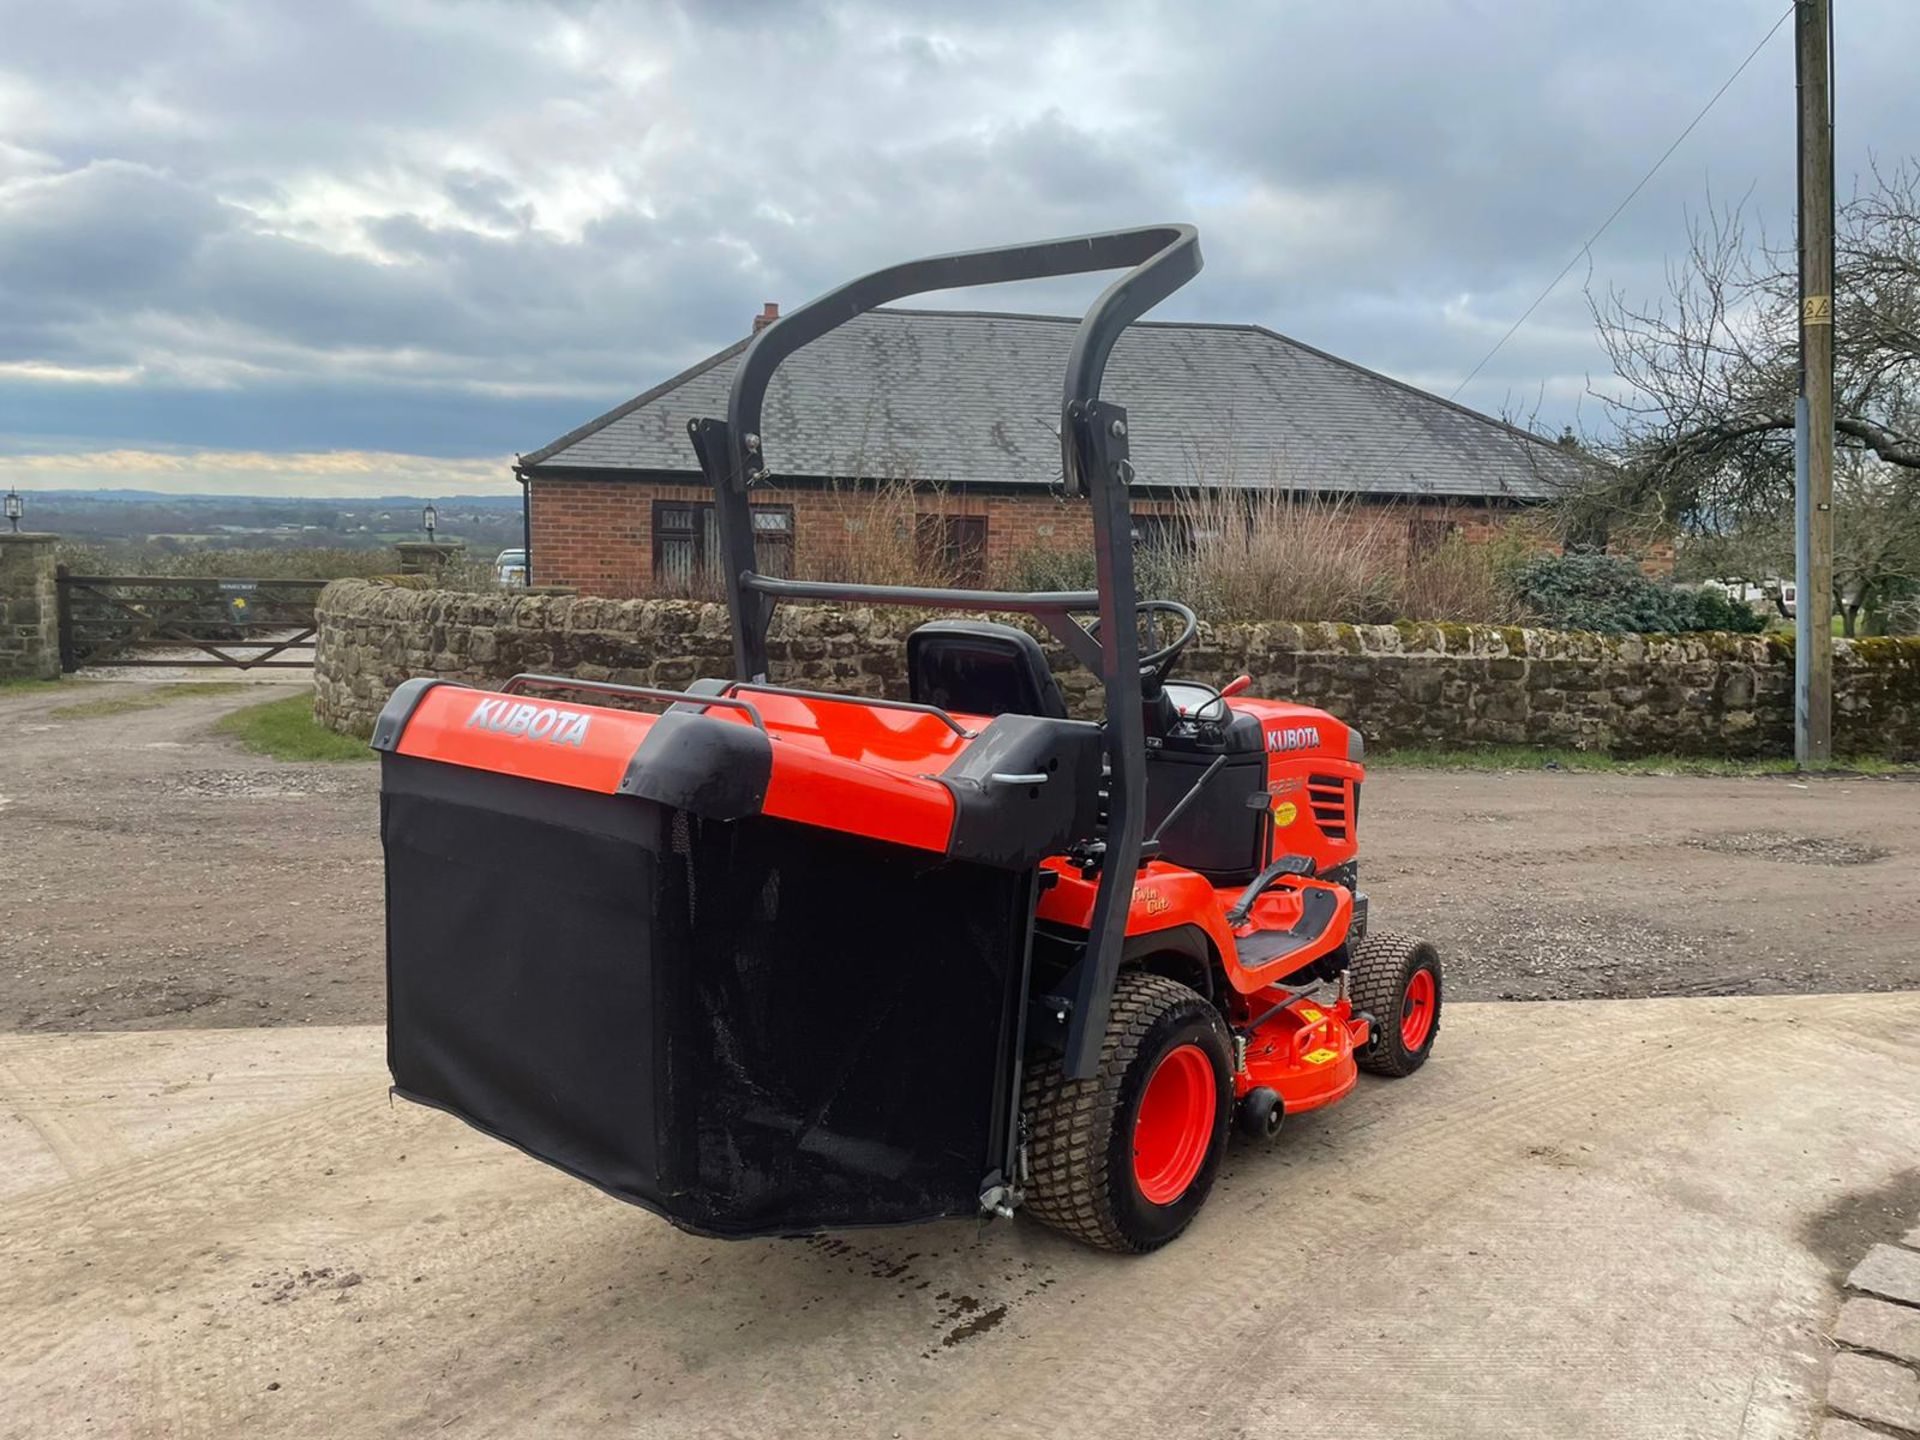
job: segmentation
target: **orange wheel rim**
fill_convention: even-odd
[[[1424,968],[1415,972],[1407,986],[1402,1008],[1400,1029],[1402,1045],[1407,1051],[1417,1051],[1423,1047],[1432,1032],[1437,1006],[1437,984],[1432,971]]]
[[[1141,1195],[1152,1204],[1167,1205],[1181,1198],[1198,1173],[1211,1145],[1218,1101],[1214,1070],[1207,1055],[1197,1044],[1187,1043],[1172,1050],[1158,1063],[1143,1092],[1136,1118],[1133,1137],[1134,1178]]]

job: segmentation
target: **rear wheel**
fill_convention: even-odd
[[[1352,998],[1355,1009],[1373,1016],[1377,1035],[1366,1051],[1355,1056],[1360,1068],[1373,1073],[1397,1077],[1410,1074],[1425,1062],[1439,1031],[1443,991],[1442,969],[1439,955],[1431,943],[1390,932],[1371,932],[1354,953],[1352,968]]]
[[[1231,1115],[1231,1039],[1216,1009],[1196,992],[1164,977],[1132,972],[1118,977],[1096,1075],[1084,1080],[1066,1080],[1057,1056],[1037,1061],[1028,1070],[1023,1103],[1029,1126],[1029,1174],[1024,1208],[1036,1218],[1089,1244],[1114,1251],[1145,1252],[1169,1242],[1185,1229],[1206,1199],[1221,1159]]]

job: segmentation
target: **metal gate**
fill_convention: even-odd
[[[315,644],[314,605],[325,580],[76,575],[61,566],[57,573],[61,664],[64,671],[97,666],[305,668]]]

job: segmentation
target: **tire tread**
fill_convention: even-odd
[[[1359,1068],[1370,1073],[1399,1078],[1420,1068],[1438,1036],[1445,1008],[1438,1004],[1427,1044],[1417,1056],[1406,1057],[1397,1039],[1404,982],[1416,959],[1433,970],[1437,984],[1442,978],[1439,956],[1430,943],[1393,931],[1370,931],[1352,956],[1351,995],[1354,1010],[1367,1012],[1382,1029],[1393,1026],[1391,1043],[1376,1044],[1355,1057]],[[1444,986],[1435,994],[1444,999]]]
[[[1177,1004],[1205,1001],[1188,987],[1165,977],[1143,972],[1124,972],[1116,982],[1096,1074],[1081,1080],[1064,1079],[1062,1057],[1049,1056],[1028,1067],[1023,1108],[1029,1123],[1028,1145],[1029,1175],[1023,1208],[1045,1224],[1095,1247],[1130,1254],[1149,1248],[1133,1241],[1116,1225],[1109,1160],[1112,1124],[1122,1080],[1155,1022]]]

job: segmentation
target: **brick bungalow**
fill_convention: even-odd
[[[818,574],[837,567],[882,524],[889,544],[932,548],[964,580],[999,574],[1034,547],[1090,545],[1085,503],[1058,499],[1057,396],[1075,320],[1065,317],[885,308],[859,317],[788,359],[770,385],[762,427],[770,479],[754,492],[764,571]],[[1178,534],[1184,495],[1271,489],[1353,497],[1359,511],[1408,528],[1409,544],[1454,530],[1491,528],[1577,479],[1585,461],[1549,441],[1254,325],[1147,321],[1133,326],[1114,349],[1103,393],[1130,408],[1136,507],[1143,533]],[[515,466],[526,492],[532,581],[616,597],[679,590],[696,581],[716,543],[710,501],[686,433],[689,419],[721,415],[742,340],[527,456]]]

